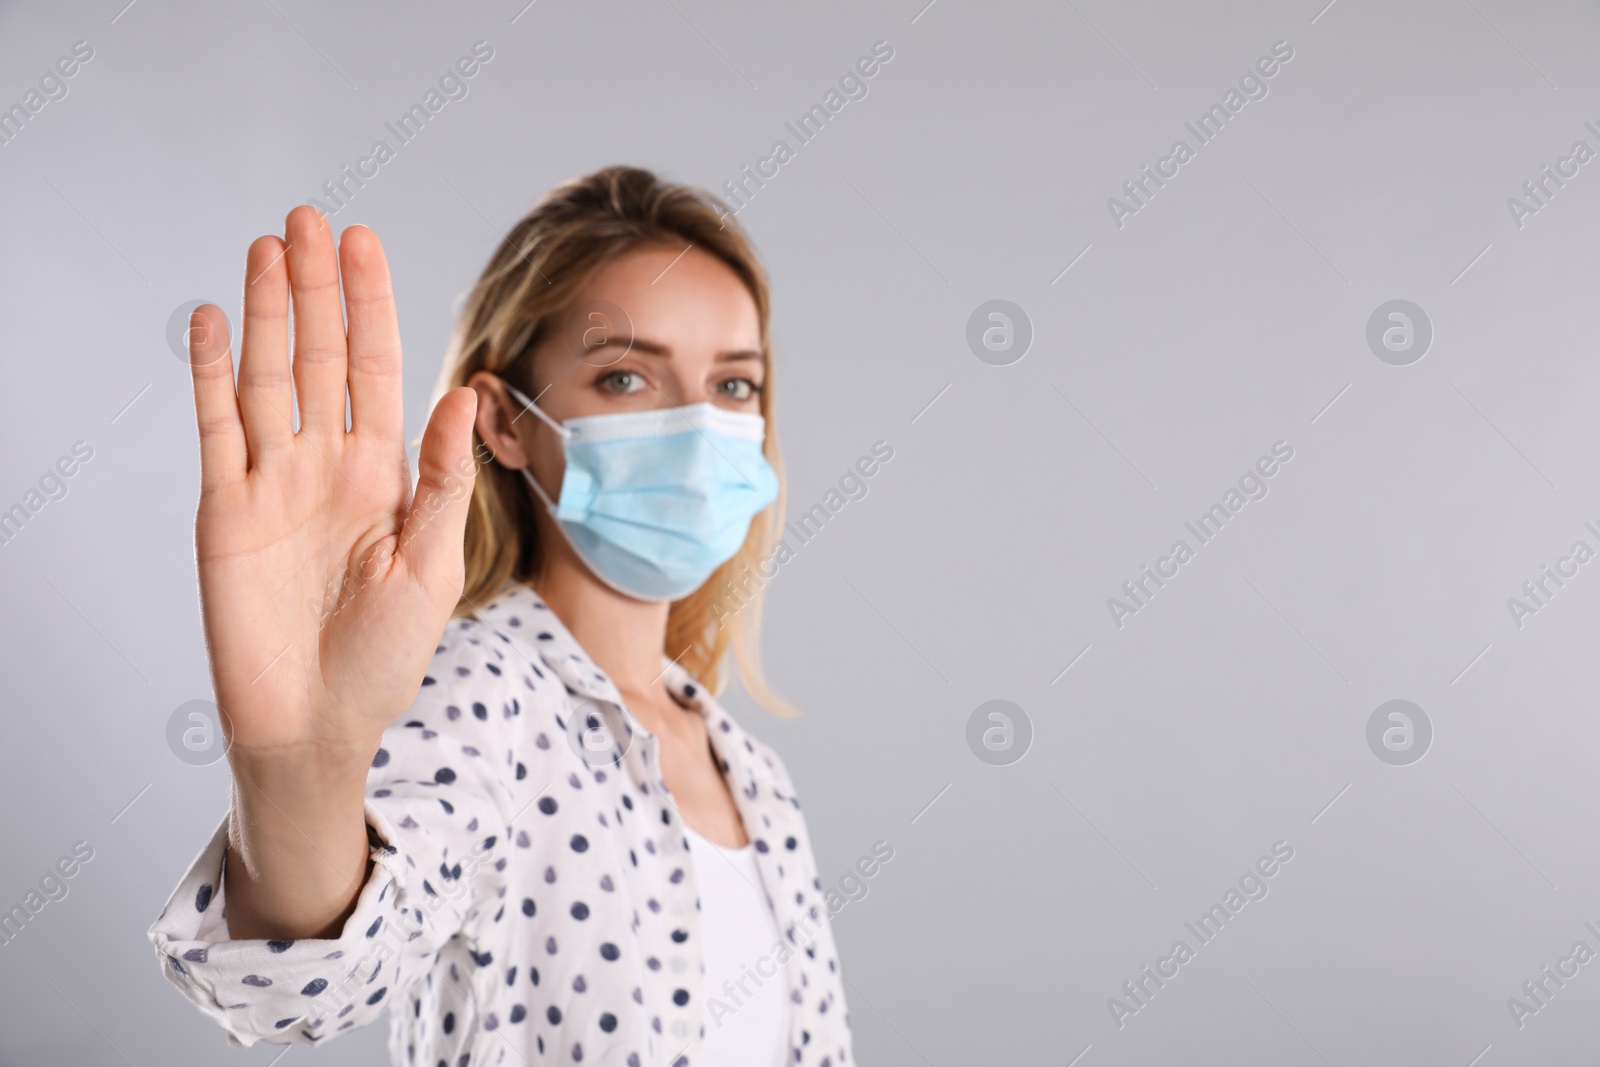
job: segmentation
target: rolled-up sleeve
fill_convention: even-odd
[[[479,917],[500,905],[504,893],[505,791],[493,771],[493,760],[508,753],[505,723],[518,709],[507,681],[494,677],[463,708],[438,698],[427,683],[412,707],[385,735],[368,778],[365,809],[372,867],[352,912],[336,937],[290,941],[230,938],[222,876],[229,837],[226,816],[184,877],[148,934],[168,978],[199,1008],[223,1027],[231,1044],[318,1043],[372,1021],[428,972],[445,943],[465,930],[469,949]]]

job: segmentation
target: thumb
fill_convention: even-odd
[[[464,529],[470,506],[477,466],[472,453],[472,431],[476,415],[477,393],[469,387],[456,387],[442,397],[432,413],[424,433],[419,455],[419,480],[401,532],[400,553],[408,568],[436,603],[447,602],[452,609],[460,596],[463,582]]]

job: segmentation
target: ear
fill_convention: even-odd
[[[486,371],[480,371],[473,374],[466,384],[478,393],[476,429],[496,460],[507,468],[516,469],[528,466],[531,458],[521,435],[523,429],[532,426],[538,418],[528,412],[509,392],[500,378]]]

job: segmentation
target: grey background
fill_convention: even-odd
[[[1591,962],[1519,1030],[1505,1003],[1600,921],[1595,689],[1600,563],[1591,563],[1519,630],[1505,602],[1600,519],[1595,300],[1600,162],[1590,164],[1519,230],[1505,202],[1600,120],[1595,4],[1506,0],[988,3],[959,0],[751,5],[694,0],[334,4],[116,1],[0,8],[0,103],[11,103],[80,38],[97,54],[0,155],[1,506],[10,507],[80,438],[95,456],[0,554],[7,708],[0,757],[0,899],[7,907],[80,838],[96,857],[0,956],[0,1063],[270,1063],[281,1049],[235,1050],[163,981],[143,932],[227,806],[226,767],[181,764],[163,738],[173,708],[209,694],[191,556],[197,463],[187,371],[162,336],[175,306],[202,297],[237,313],[245,248],[368,146],[479,38],[495,58],[333,221],[372,225],[389,249],[408,354],[408,423],[419,433],[456,304],[505,230],[556,181],[617,161],[714,188],[752,164],[880,38],[895,58],[741,213],[772,271],[791,504],[808,507],[881,438],[895,457],[769,585],[766,657],[773,682],[809,714],[780,723],[730,691],[729,706],[784,754],[803,794],[822,869],[839,873],[882,838],[896,856],[836,920],[861,1064],[1592,1064],[1600,1047],[1600,962]],[[1106,1003],[1279,839],[1296,850],[1269,888],[1119,1030]],[[1104,603],[1281,438],[1295,458],[1122,630]],[[1280,39],[1296,56],[1136,217],[1115,228],[1105,203]],[[1433,750],[1410,767],[1385,765],[1366,746],[1367,717],[1389,699],[1414,700],[1433,721]],[[1390,367],[1365,346],[1368,314],[1396,297],[1426,309],[1436,337],[1420,363]],[[1035,340],[1020,362],[993,367],[965,346],[968,313],[998,297],[1027,310]],[[973,708],[1013,700],[1031,717],[1032,751],[1008,767],[981,763],[964,739]],[[279,1063],[382,1064],[385,1033],[373,1028]]]

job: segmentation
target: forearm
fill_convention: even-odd
[[[247,755],[232,753],[234,781],[225,867],[225,898],[229,934],[236,939],[291,940],[337,936],[368,878],[371,864],[364,811],[366,777],[372,753],[336,756]]]

